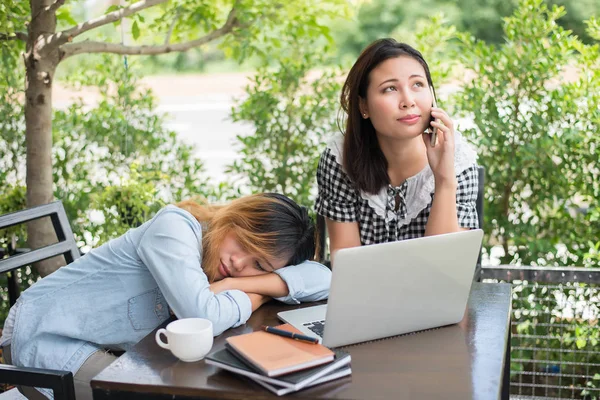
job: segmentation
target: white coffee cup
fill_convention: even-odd
[[[212,347],[213,343],[213,326],[211,320],[200,318],[184,318],[172,322],[167,325],[166,329],[160,328],[156,333],[155,338],[158,345],[163,348],[170,350],[175,357],[185,362],[194,362],[202,359],[208,354]],[[164,334],[167,338],[167,343],[163,342],[160,334]]]

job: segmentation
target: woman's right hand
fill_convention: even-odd
[[[440,186],[445,186],[446,184],[455,185],[456,179],[454,165],[455,150],[454,135],[454,124],[452,120],[445,111],[439,108],[432,108],[431,114],[436,120],[430,124],[437,129],[437,141],[436,145],[432,147],[430,143],[430,134],[423,133],[423,139],[426,144],[428,161],[435,178],[436,187]]]

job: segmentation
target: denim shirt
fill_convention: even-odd
[[[0,345],[10,344],[13,365],[63,370],[75,373],[92,353],[100,349],[127,350],[169,318],[169,308],[180,318],[200,317],[212,320],[215,337],[227,329],[244,324],[252,313],[250,298],[240,290],[228,290],[215,295],[210,289],[207,276],[201,268],[202,230],[200,223],[188,212],[174,206],[167,206],[149,221],[118,238],[108,242],[67,266],[61,268],[23,292],[9,313]],[[332,272],[320,263],[308,261],[274,271],[288,284],[289,295],[278,300],[293,304],[303,301],[315,301],[327,298]],[[42,391],[51,398],[51,391]]]

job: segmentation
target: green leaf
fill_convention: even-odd
[[[559,8],[548,9],[545,0],[520,0],[513,14],[505,19],[502,38],[496,46],[469,38],[464,34],[457,35],[462,39],[458,51],[464,63],[458,71],[470,71],[474,75],[452,99],[457,116],[472,122],[473,126],[460,130],[475,146],[479,155],[478,163],[486,168],[485,187],[486,191],[485,218],[491,241],[504,244],[508,251],[499,261],[506,264],[597,267],[600,259],[595,248],[600,232],[593,210],[600,190],[600,172],[592,167],[600,157],[600,146],[589,132],[597,129],[600,83],[598,46],[589,46],[559,25],[565,9]],[[570,83],[564,78],[572,68],[588,72],[573,75]],[[441,70],[429,61],[432,71]]]
[[[132,25],[131,32],[132,36],[136,41],[139,37],[140,35],[140,31],[137,20],[136,22],[135,20]]]
[[[56,17],[58,21],[63,21],[69,24],[73,25],[77,25],[77,21],[72,17],[70,10],[66,7],[62,7],[58,9],[56,13]]]

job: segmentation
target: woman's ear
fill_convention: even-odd
[[[369,117],[367,104],[366,99],[363,98],[359,96],[359,108],[362,118],[366,119]]]

